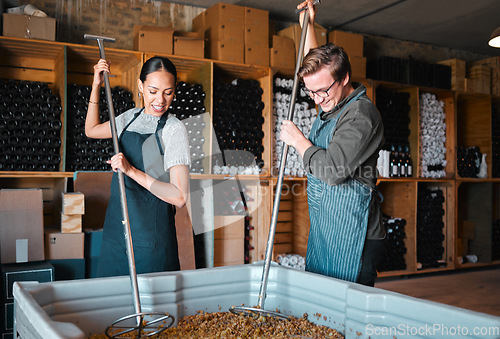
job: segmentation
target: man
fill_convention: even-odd
[[[281,128],[280,138],[287,144],[294,147],[302,157],[308,177],[308,185],[307,190],[311,225],[306,258],[306,270],[374,287],[376,270],[383,248],[385,233],[382,223],[380,205],[381,199],[376,189],[377,170],[376,165],[380,147],[383,142],[383,128],[381,116],[375,106],[366,95],[366,88],[360,83],[351,83],[351,69],[347,54],[342,48],[331,44],[318,46],[314,29],[315,9],[311,0],[299,4],[298,9],[307,6],[310,17],[304,51],[306,55],[298,72],[298,76],[303,82],[309,95],[319,107],[319,114],[311,129],[308,140],[291,121],[284,121]]]

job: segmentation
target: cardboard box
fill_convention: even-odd
[[[170,27],[151,26],[143,25],[134,25],[134,37],[133,46],[134,50],[162,54],[173,54],[173,36],[175,31]]]
[[[206,36],[212,45],[218,42],[224,42],[231,41],[243,43],[244,35],[244,7],[228,4],[218,3],[205,11],[205,26]]]
[[[45,260],[44,253],[43,228],[43,198],[41,189],[2,189],[0,192],[0,264],[33,261],[41,261]]]
[[[82,231],[82,215],[80,214],[66,215],[68,214],[62,214],[61,217],[61,233],[81,233]]]
[[[63,233],[56,230],[47,229],[45,232],[45,252],[47,260],[58,259],[77,259],[84,258],[84,233]]]
[[[204,35],[205,27],[205,21],[206,13],[204,12],[202,12],[194,18],[193,17],[192,24],[192,30],[195,32],[202,33],[200,34]]]
[[[273,35],[273,45],[270,52],[270,66],[275,67],[289,69],[294,69],[296,61],[294,42],[291,38],[283,36]]]
[[[458,91],[465,91],[466,66],[466,62],[467,61],[455,58],[453,59],[443,60],[436,63],[443,65],[450,66],[452,70],[451,81],[451,89]]]
[[[249,7],[245,7],[244,10],[244,17],[245,27],[249,27],[252,28],[264,26],[268,28],[269,30],[269,12],[266,10],[258,9]]]
[[[214,42],[210,42],[210,58],[215,60],[228,61],[243,64],[244,62],[244,49],[242,41],[238,42],[233,42],[227,41],[223,42],[219,41]]]
[[[351,65],[351,77],[365,79],[366,77],[366,58],[364,57],[353,56],[349,56],[349,60]]]
[[[205,42],[202,34],[197,32],[175,32],[173,39],[173,54],[176,55],[192,57],[200,58],[204,58]]]
[[[232,4],[228,4],[220,2],[207,9],[204,13],[205,15],[205,26],[210,26],[219,24],[226,25],[231,24],[240,26],[241,30],[243,30],[243,25],[245,13],[245,7],[240,6]]]
[[[24,15],[3,13],[3,36],[21,38],[46,40],[55,41],[56,39],[56,25],[57,21],[55,18],[45,17],[39,17]]]
[[[294,42],[295,48],[295,53],[298,52],[302,30],[299,24],[295,24],[278,32],[279,36],[291,38]],[[317,24],[315,24],[316,37],[319,45],[323,45],[327,43],[327,30],[321,26]],[[274,48],[274,42],[273,45]]]
[[[215,44],[218,42],[229,42],[238,43],[243,46],[244,42],[244,31],[243,27],[240,22],[239,24],[229,23],[231,24],[214,24],[210,26],[206,26],[205,36],[210,44]]]
[[[249,46],[253,48],[259,47],[263,47],[269,48],[269,12],[264,10],[256,9],[248,7],[245,7],[245,24],[244,35],[245,47]]]
[[[75,192],[73,193],[62,193],[62,214],[69,215],[78,215],[76,214],[83,215],[85,212],[85,198],[83,194],[79,192]]]
[[[361,34],[352,33],[341,31],[336,30],[328,33],[328,41],[344,48],[347,53],[349,57],[353,56],[364,57],[363,50],[364,36]]]
[[[269,67],[270,58],[269,55],[270,51],[269,47],[262,47],[259,45],[255,46],[249,45],[245,45],[245,51],[244,60],[245,64],[256,65],[262,66]]]
[[[263,27],[249,27],[245,28],[244,37],[244,41],[245,47],[251,46],[256,47],[269,48],[269,32],[268,27],[261,26]]]

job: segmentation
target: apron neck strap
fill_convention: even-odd
[[[156,141],[160,151],[160,153],[163,157],[164,154],[164,151],[161,142],[160,133],[164,126],[168,118],[168,114],[166,111],[161,117],[159,121],[158,122],[155,134]]]
[[[123,135],[123,132],[137,119],[140,114],[140,113],[144,111],[144,108],[138,111],[138,112],[134,114],[134,116],[131,120],[124,128],[120,134],[119,139],[120,142]]]

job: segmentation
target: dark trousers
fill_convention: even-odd
[[[360,273],[358,278],[356,282],[364,285],[373,287],[377,276],[377,268],[382,257],[384,249],[386,243],[385,239],[366,239],[362,254],[362,265]]]

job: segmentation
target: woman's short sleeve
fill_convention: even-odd
[[[170,117],[167,121],[163,129],[162,138],[164,149],[164,168],[166,172],[169,168],[176,165],[185,165],[189,166],[191,162],[190,155],[190,150],[188,136],[185,126],[180,120],[175,117]]]

